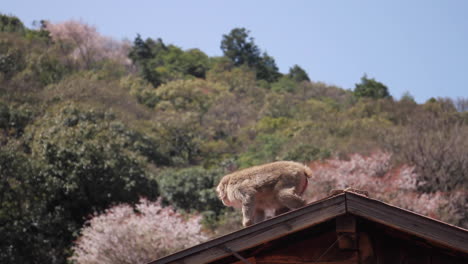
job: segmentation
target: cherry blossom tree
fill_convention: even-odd
[[[170,207],[162,207],[160,202],[151,202],[142,198],[135,208],[125,204],[115,206],[109,209],[104,213],[93,217],[82,230],[81,235],[72,248],[74,252],[71,261],[81,264],[94,264],[101,263],[118,264],[145,263],[171,253],[205,241],[207,237],[201,233],[200,216],[190,217],[179,214]]]
[[[466,208],[468,193],[464,190],[460,190],[453,192],[444,192],[438,191],[425,193],[418,191],[418,184],[424,184],[417,181],[418,177],[414,167],[405,165],[392,166],[391,160],[392,154],[385,152],[375,152],[368,156],[364,156],[359,154],[353,154],[346,160],[334,159],[330,159],[323,162],[313,162],[309,165],[314,171],[314,175],[304,195],[309,202],[325,198],[332,189],[342,189],[351,187],[369,192],[370,197],[431,217],[450,222],[457,225],[464,226],[468,226],[468,216],[466,212]]]
[[[83,22],[74,20],[71,20],[60,23],[45,22],[45,29],[50,32],[50,34],[54,41],[60,41],[66,44],[72,45],[71,53],[68,55],[81,64],[84,68],[88,69],[96,62],[106,59],[110,59],[120,64],[126,65],[130,65],[131,61],[127,56],[130,50],[130,43],[122,41],[118,41],[100,34],[94,26],[91,26]]]

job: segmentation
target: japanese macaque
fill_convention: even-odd
[[[266,210],[274,210],[275,216],[293,209],[301,207],[305,205],[305,200],[300,198],[307,186],[308,180],[312,175],[311,169],[302,164],[290,161],[278,161],[241,170],[224,176],[221,180],[217,187],[217,192],[224,205],[242,209],[244,226],[249,226],[264,220]]]

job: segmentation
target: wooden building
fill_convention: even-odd
[[[205,263],[220,264],[231,263],[242,264],[246,263],[257,264],[263,263],[276,264],[307,263],[337,264],[368,263],[410,264],[414,263],[429,264],[468,264],[468,230],[451,225],[351,192],[343,193],[312,203],[304,207],[254,225],[151,262],[151,264],[168,263]]]

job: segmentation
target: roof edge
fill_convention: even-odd
[[[259,223],[178,252],[148,263],[153,264],[171,263],[177,261],[182,261],[187,264],[192,263],[203,263],[217,260],[230,255],[234,252],[238,252],[287,235],[329,220],[338,216],[349,213],[422,238],[436,244],[450,249],[468,253],[468,230],[433,219],[383,202],[352,191],[346,191],[311,203],[306,206]]]
[[[421,237],[437,244],[456,250],[468,253],[468,230],[444,222],[404,209],[397,207],[375,199],[370,198],[351,192],[345,192],[346,208],[347,213],[351,213],[360,217],[365,218],[401,231]]]
[[[333,218],[346,213],[345,192],[338,195],[319,200],[306,206],[281,215],[226,235],[189,248],[148,263],[149,264],[156,264],[169,263],[182,260],[186,263],[202,263],[222,258],[232,254],[224,250],[226,247],[233,251],[241,251],[289,234],[290,234]]]

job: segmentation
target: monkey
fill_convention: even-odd
[[[275,216],[303,206],[307,203],[301,196],[304,192],[308,183],[308,178],[312,178],[312,170],[303,164],[291,161],[276,161],[278,162],[269,163],[244,169],[225,175],[220,181],[216,189],[219,197],[225,206],[233,207],[242,209],[243,218],[242,225],[246,227],[265,220],[265,210],[274,210]]]

